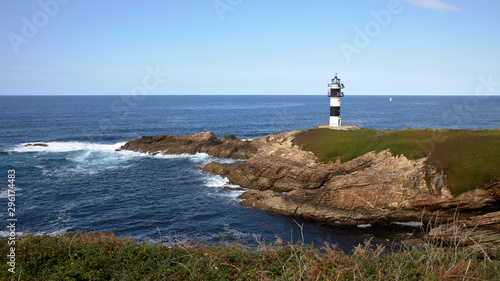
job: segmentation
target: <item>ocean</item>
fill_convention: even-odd
[[[8,170],[15,170],[17,188],[15,205],[16,231],[40,234],[56,234],[62,231],[111,231],[120,236],[140,240],[159,241],[161,235],[163,242],[189,241],[194,240],[217,244],[224,236],[227,241],[244,240],[251,244],[261,241],[272,242],[278,237],[286,241],[297,242],[303,238],[306,244],[322,245],[327,241],[346,251],[366,240],[389,245],[394,240],[420,232],[419,228],[404,224],[353,227],[295,219],[240,206],[237,198],[242,192],[223,188],[229,184],[226,179],[206,174],[193,168],[213,161],[230,162],[235,160],[214,158],[205,154],[187,155],[151,155],[115,150],[127,141],[141,137],[161,134],[184,135],[211,130],[219,137],[231,134],[243,139],[252,139],[279,132],[311,128],[329,120],[329,99],[325,96],[256,96],[0,96],[0,178],[3,182],[0,192],[0,217],[4,225],[0,235],[7,236],[7,188]],[[355,124],[365,128],[387,129],[424,128],[482,129],[487,128],[500,128],[500,96],[479,97],[451,96],[392,96],[392,101],[386,96],[346,96],[342,98],[341,115],[343,124]],[[43,142],[49,146],[24,146],[36,142]]]

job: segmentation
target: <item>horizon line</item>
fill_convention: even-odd
[[[143,97],[150,96],[323,96],[328,97],[327,95],[319,94],[150,94]],[[10,94],[0,94],[0,97],[80,97],[91,96],[95,97],[100,96],[134,96],[131,94],[16,94],[18,95]],[[392,95],[388,94],[350,94],[343,96],[410,96],[452,96],[456,97],[479,96],[483,97],[494,96],[500,96],[500,94],[479,95],[471,94],[396,94]]]

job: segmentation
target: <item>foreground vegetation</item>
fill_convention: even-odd
[[[315,153],[321,161],[327,162],[340,160],[346,162],[371,151],[377,152],[388,149],[395,155],[403,154],[409,159],[428,157],[426,163],[447,175],[447,185],[453,195],[457,196],[472,189],[479,188],[498,180],[500,176],[500,130],[435,130],[431,129],[419,130],[408,129],[395,131],[385,130],[362,129],[353,131],[342,131],[323,128],[318,128],[303,131],[296,135],[294,143],[304,149]]]
[[[375,247],[367,243],[354,249],[350,256],[336,249],[334,245],[325,245],[320,251],[311,246],[285,245],[279,240],[271,244],[260,243],[260,247],[251,247],[242,243],[221,243],[221,245],[203,245],[199,243],[175,243],[167,245],[158,243],[137,243],[131,240],[117,237],[111,233],[63,233],[56,236],[37,236],[27,235],[17,238],[16,273],[7,272],[8,266],[5,262],[0,274],[1,280],[247,280],[500,280],[500,260],[480,259],[455,249],[450,251],[434,248],[423,250],[409,247],[403,250],[386,254],[381,246]],[[4,258],[9,251],[6,239],[1,240],[1,254]]]

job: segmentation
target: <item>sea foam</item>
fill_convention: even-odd
[[[36,142],[38,143],[22,143],[15,146],[11,151],[20,153],[29,152],[66,152],[87,150],[100,151],[114,151],[126,143],[125,142],[112,144],[103,144],[80,142],[50,142],[42,143]],[[47,146],[34,146],[29,144],[42,144]]]
[[[238,201],[242,201],[238,197],[246,191],[242,187],[238,185],[230,184],[227,178],[216,175],[206,175],[204,181],[204,185],[214,189],[209,193],[211,194]]]
[[[137,152],[119,149],[126,143],[124,142],[109,144],[93,143],[72,141],[70,142],[34,142],[17,144],[14,148],[8,151],[10,153],[37,153],[44,156],[44,158],[49,157],[51,153],[57,153],[59,158],[62,155],[67,162],[57,167],[48,167],[39,163],[34,167],[41,169],[44,176],[70,177],[73,175],[94,175],[106,170],[128,168],[135,165],[132,159],[139,157],[146,157],[156,159],[185,159],[195,163],[198,166],[203,166],[213,161],[223,163],[232,163],[240,160],[213,157],[205,153],[187,154],[176,154],[156,153],[156,154]],[[210,186],[230,186],[225,183],[209,183]],[[0,193],[0,198],[7,196]],[[40,156],[35,154],[35,158]]]

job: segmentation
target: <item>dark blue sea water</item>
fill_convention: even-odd
[[[184,241],[193,239],[218,242],[224,234],[229,240],[240,239],[274,241],[277,236],[289,241],[301,240],[300,230],[294,219],[239,206],[237,197],[241,192],[224,189],[227,180],[192,169],[212,161],[228,162],[233,160],[212,158],[204,154],[155,156],[114,150],[127,141],[146,135],[170,134],[183,135],[212,130],[218,137],[233,134],[240,138],[251,139],[278,132],[314,127],[319,122],[329,122],[329,99],[325,96],[149,96],[145,97],[117,96],[78,96],[14,97],[0,96],[0,179],[2,183],[0,193],[0,219],[7,225],[7,170],[16,170],[16,214],[18,232],[55,233],[64,230],[112,231],[120,236],[158,241],[160,231],[164,241],[170,238]],[[388,96],[347,96],[342,99],[341,117],[344,123],[353,123],[369,128],[393,129],[416,128],[500,128],[500,97],[395,96],[390,103]],[[322,245],[325,240],[338,245],[348,252],[352,246],[371,238],[378,242],[384,242],[419,229],[396,225],[361,228],[332,225],[296,220],[303,228],[306,243]],[[24,143],[45,142],[49,147],[25,147]]]

